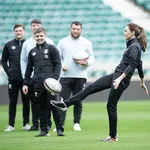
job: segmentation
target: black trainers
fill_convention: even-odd
[[[39,129],[39,128],[35,126],[31,126],[31,128],[27,131],[38,131]]]
[[[102,140],[99,141],[103,142],[116,141],[118,141],[118,136],[117,136],[114,138],[113,138],[109,136],[108,137]]]
[[[57,136],[65,136],[61,130],[57,130]]]
[[[54,106],[58,108],[63,111],[66,111],[67,110],[67,106],[62,99],[59,101],[51,100],[50,103]]]
[[[41,137],[46,136],[50,136],[49,133],[44,132],[46,131],[42,131],[37,135],[34,137]]]

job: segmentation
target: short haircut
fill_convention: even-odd
[[[38,34],[36,33],[41,33],[41,32],[45,34],[46,34],[46,32],[44,28],[42,27],[37,28],[34,32],[34,35]]]
[[[13,31],[17,28],[20,27],[24,28],[22,29],[25,30],[25,26],[22,24],[16,24],[15,26],[14,24]]]
[[[31,26],[33,23],[42,24],[42,21],[38,19],[35,19],[31,21]]]
[[[73,21],[71,24],[71,28],[73,24],[78,25],[80,25],[82,29],[82,23],[78,21]]]

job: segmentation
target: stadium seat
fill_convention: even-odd
[[[136,0],[137,3],[142,6],[147,10],[150,11],[150,2],[149,4],[150,1],[148,0]]]
[[[25,35],[27,39],[31,35],[30,26],[30,21],[33,19],[41,19],[45,28],[47,32],[47,36],[53,39],[54,43],[57,44],[59,40],[69,34],[70,24],[73,21],[77,20],[82,22],[83,26],[83,31],[82,35],[91,40],[93,44],[93,48],[96,54],[96,61],[114,61],[118,59],[118,57],[112,54],[118,53],[122,53],[125,48],[125,41],[123,36],[123,31],[126,24],[130,22],[130,20],[123,17],[117,12],[113,11],[111,7],[104,4],[102,0],[95,0],[91,1],[85,0],[59,0],[59,2],[55,0],[48,1],[46,0],[28,0],[24,1],[20,0],[12,1],[7,0],[2,2],[0,6],[0,14],[1,26],[0,31],[3,35],[0,45],[2,45],[7,41],[13,37],[12,31],[12,27],[17,23],[21,23],[25,25],[26,31]],[[136,0],[140,3],[144,5],[146,3],[150,0]],[[100,73],[91,73],[91,76],[96,76]],[[150,40],[150,33],[147,33],[148,40]],[[101,55],[101,53],[105,53],[109,55]],[[149,44],[147,48],[150,48]],[[149,7],[149,5],[146,6]]]

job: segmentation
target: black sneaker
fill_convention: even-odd
[[[63,100],[59,101],[52,100],[50,101],[52,105],[58,108],[63,111],[66,111],[67,110],[67,106],[64,102]]]
[[[34,137],[41,137],[46,136],[50,136],[49,133],[45,132],[46,131],[42,131],[37,135]]]
[[[31,128],[27,131],[38,131],[39,129],[39,128],[35,126],[31,126]]]
[[[118,141],[118,136],[117,136],[114,138],[113,138],[109,136],[108,137],[102,140],[99,141],[103,142],[116,141]]]
[[[65,136],[61,130],[57,130],[57,136]]]

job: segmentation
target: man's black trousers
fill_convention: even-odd
[[[60,94],[60,98],[61,96],[64,100],[69,98],[71,94],[74,95],[79,92],[83,90],[84,86],[85,86],[86,80],[85,78],[62,78],[61,77],[60,82],[62,86],[62,90]],[[73,111],[74,121],[72,122],[76,123],[80,123],[82,111],[82,101],[76,103],[74,103],[74,107]],[[66,117],[66,111],[63,111],[65,112],[60,111],[61,120],[61,124],[64,126],[65,121]]]
[[[16,109],[18,98],[19,90],[21,94],[22,104],[23,104],[22,108],[23,107],[22,111],[23,113],[22,112],[23,116],[23,126],[24,126],[29,123],[29,101],[27,100],[27,96],[24,94],[22,90],[23,84],[22,82],[10,81],[9,82],[8,86],[9,100],[10,100],[9,105],[9,125],[13,126],[14,128],[16,113]]]
[[[33,80],[31,79],[30,79],[28,87],[28,101],[31,102],[32,119],[33,126],[37,128],[39,127],[39,112],[40,110],[39,105],[36,100],[34,86]],[[49,109],[47,116],[48,114],[48,125],[50,128],[52,124],[51,119],[51,110]]]
[[[41,131],[46,131],[44,132],[48,133],[48,128],[47,130],[48,122],[48,114],[47,116],[49,109],[52,111],[53,116],[57,131],[60,130],[61,130],[63,133],[64,129],[61,125],[60,120],[59,110],[55,107],[50,104],[50,100],[56,100],[56,96],[50,94],[48,91],[44,90],[36,90],[37,93],[36,100],[39,106],[39,110],[40,122],[40,127]]]

